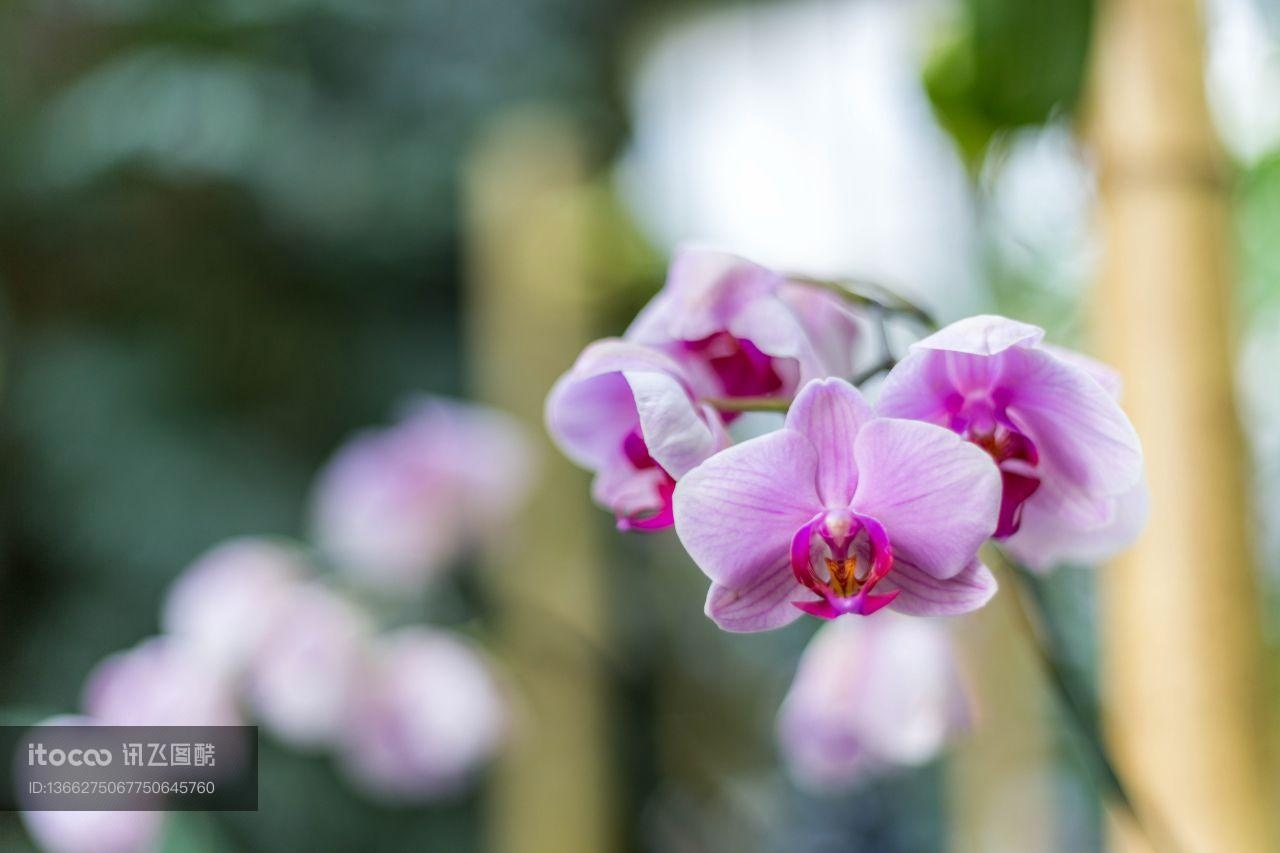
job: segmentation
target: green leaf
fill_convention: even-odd
[[[1090,0],[1062,0],[1052,3],[1029,3],[1024,0],[965,0],[961,24],[940,43],[925,71],[925,85],[941,122],[949,130],[971,165],[979,164],[989,142],[998,132],[1020,126],[1041,124],[1055,114],[1074,111],[1081,94],[1092,26],[1094,3]]]

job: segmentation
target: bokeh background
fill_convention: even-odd
[[[552,310],[510,317],[536,286],[574,287],[572,336],[615,334],[661,283],[666,257],[680,240],[703,239],[788,270],[869,277],[898,285],[946,318],[991,309],[1046,326],[1053,341],[1087,347],[1088,293],[1098,270],[1095,164],[1082,142],[1095,5],[1087,0],[805,0],[793,3],[439,0],[2,0],[0,29],[0,710],[19,723],[75,709],[85,676],[102,657],[155,633],[163,590],[200,552],[238,534],[307,535],[312,476],[349,433],[388,420],[406,394],[478,396],[525,416],[576,348]],[[668,537],[613,537],[607,514],[573,512],[570,538],[584,537],[592,579],[582,593],[591,642],[550,608],[532,618],[585,656],[581,688],[602,701],[598,739],[581,747],[607,780],[596,803],[562,803],[567,826],[581,807],[604,809],[610,845],[623,851],[1000,849],[1008,828],[963,805],[975,786],[1004,801],[1002,820],[1043,823],[1046,849],[1098,850],[1105,832],[1097,795],[1073,738],[1024,660],[1006,661],[1016,695],[988,695],[990,729],[964,754],[826,797],[798,789],[778,765],[772,720],[812,624],[768,636],[724,637],[700,616],[704,581]],[[1280,398],[1274,376],[1280,353],[1280,5],[1267,0],[1205,0],[1206,94],[1231,165],[1238,399],[1253,471],[1252,521],[1270,648],[1280,641]],[[495,805],[491,785],[423,807],[390,806],[350,788],[323,757],[287,749],[264,736],[258,813],[182,814],[166,829],[165,850],[504,849],[518,784]],[[421,618],[485,635],[502,611],[478,559],[421,606]],[[1070,570],[1051,579],[1047,593],[1080,672],[1093,675],[1097,653],[1094,575]],[[543,182],[575,199],[573,259],[530,251],[518,211]],[[493,560],[536,579],[518,535]],[[0,848],[31,848],[19,820],[0,814]],[[581,770],[571,750],[544,770],[570,776]],[[553,468],[569,487],[585,494],[585,480]]]

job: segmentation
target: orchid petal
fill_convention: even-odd
[[[1123,380],[1117,370],[1095,359],[1070,349],[1043,342],[1038,348],[1047,352],[1059,359],[1080,368],[1087,373],[1105,389],[1112,398],[1118,401],[1122,398]]]
[[[912,345],[912,350],[939,350],[983,356],[996,355],[1012,347],[1025,348],[1038,346],[1044,337],[1044,330],[1033,325],[1020,322],[996,315],[976,315],[953,323]]]
[[[889,533],[896,557],[908,561],[936,578],[948,578],[963,570],[997,526],[1001,489],[999,472],[986,453],[947,430],[915,421],[879,418],[868,423],[859,434],[854,449],[860,478],[851,508],[878,520]]]
[[[867,343],[870,338],[868,322],[838,296],[821,288],[801,282],[787,281],[777,294],[795,316],[810,343],[817,363],[815,376],[854,376],[861,365],[870,360]]]
[[[975,558],[962,571],[948,579],[941,580],[905,561],[897,561],[893,570],[882,583],[882,587],[895,589],[900,593],[891,606],[895,611],[914,616],[945,616],[966,613],[980,608],[992,598],[997,590],[996,580],[984,564]]]
[[[1141,478],[1143,461],[1140,441],[1131,423],[1109,392],[1083,369],[1042,351],[1028,350],[1010,354],[1003,381],[1012,390],[1007,413],[1038,448],[1045,480],[1055,479],[1064,492],[1075,491],[1079,496],[1091,498],[1116,496],[1129,490]]]
[[[790,408],[786,421],[786,428],[801,433],[812,443],[818,454],[817,491],[824,505],[829,507],[848,506],[858,483],[858,470],[854,458],[854,444],[859,430],[874,417],[871,408],[857,389],[844,380],[827,379],[812,381],[804,387]]]
[[[917,765],[933,758],[966,723],[962,711],[966,704],[962,674],[941,624],[887,613],[866,619],[839,619],[819,629],[804,652],[778,719],[779,747],[789,769],[799,783],[827,796],[865,778],[868,774],[895,767]]]
[[[633,388],[625,375],[652,374],[668,377],[675,389],[681,388],[681,369],[675,361],[658,351],[615,338],[597,341],[586,347],[570,370],[557,381],[548,397],[545,412],[548,431],[559,446],[573,461],[585,468],[598,468],[614,455],[622,440],[639,421]]]
[[[754,584],[741,588],[732,588],[713,583],[708,593],[704,612],[717,626],[726,631],[744,633],[773,630],[789,624],[803,615],[791,602],[807,592],[784,568],[776,572],[762,574]]]
[[[719,449],[718,435],[709,424],[703,410],[693,404],[688,394],[677,379],[669,374],[627,370],[623,375],[632,391],[641,431],[650,455],[668,474],[677,479]]]
[[[664,288],[637,316],[625,333],[626,339],[658,347],[676,341],[697,341],[729,328],[730,319],[758,299],[770,297],[784,280],[778,273],[737,256],[701,246],[684,246],[677,250],[672,260]]]
[[[625,340],[607,339],[588,346],[571,369],[556,384],[548,398],[546,414],[548,432],[572,460],[597,473],[592,492],[597,501],[627,520],[630,528],[661,527],[670,483],[730,441],[718,414],[693,399],[679,364],[660,352]],[[637,463],[627,444],[636,440],[638,432],[644,464]],[[632,516],[655,511],[660,515],[637,524]]]
[[[1024,508],[1022,523],[1018,531],[1003,543],[1004,548],[1017,560],[1034,571],[1043,572],[1065,563],[1095,565],[1106,561],[1132,544],[1145,526],[1149,512],[1149,495],[1144,479],[1126,494],[1108,501],[1109,516],[1101,525],[1083,527],[1065,522],[1058,508],[1031,500]]]
[[[623,439],[639,422],[629,385],[620,374],[608,374],[583,380],[571,373],[561,376],[552,388],[547,400],[545,415],[547,431],[561,451],[580,467],[591,469],[599,468],[615,454]]]
[[[684,246],[675,253],[664,289],[641,311],[626,332],[625,339],[666,349],[672,344],[701,341],[721,333],[748,343],[776,362],[771,366],[783,380],[787,395],[808,379],[825,377],[849,362],[856,328],[848,313],[835,306],[827,319],[809,328],[805,321],[814,321],[812,301],[802,301],[795,291],[802,286],[787,281],[781,274],[742,258],[702,246]],[[821,345],[834,352],[845,349],[844,358],[819,356],[815,335],[820,337]],[[696,387],[714,397],[714,386],[703,387],[697,368],[691,370]],[[809,312],[803,316],[795,305]]]
[[[917,420],[948,426],[947,399],[956,392],[947,373],[945,362],[939,353],[927,350],[913,350],[896,364],[886,376],[880,387],[876,408],[877,412],[884,416]]]
[[[761,575],[786,564],[791,537],[821,506],[815,487],[818,459],[812,444],[800,434],[786,429],[742,443],[720,452],[679,480],[674,494],[675,528],[680,540],[696,564],[714,582],[740,589],[758,580]]]
[[[670,481],[662,470],[656,467],[637,469],[628,464],[620,455],[616,463],[602,466],[592,483],[591,494],[596,503],[611,510],[622,519],[662,510],[666,504],[662,490]]]

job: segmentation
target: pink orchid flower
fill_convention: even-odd
[[[995,591],[995,580],[976,558],[977,550],[996,528],[1001,480],[985,454],[945,429],[919,422],[875,417],[863,395],[842,379],[810,381],[792,404],[783,428],[722,451],[687,474],[675,487],[674,516],[677,534],[696,564],[713,581],[705,611],[722,628],[733,631],[765,631],[790,623],[803,611],[827,620],[848,613],[868,615],[888,605],[909,614],[938,615],[965,612],[983,605]]]
[[[304,749],[330,745],[339,734],[355,676],[363,665],[375,630],[371,616],[354,602],[317,581],[296,585],[283,605],[277,609],[273,623],[263,637],[247,672],[244,686],[248,705],[265,726],[286,744]]]
[[[391,801],[421,801],[454,794],[474,778],[475,774],[500,749],[508,726],[505,697],[485,658],[462,638],[442,630],[412,625],[376,640],[365,664],[353,682],[338,744],[342,767],[348,776],[372,796]]]
[[[945,426],[988,452],[1000,470],[1003,488],[999,522],[995,534],[1009,550],[1034,568],[1045,569],[1075,553],[1099,557],[1120,549],[1135,537],[1145,519],[1141,445],[1135,431],[1118,404],[1119,380],[1111,370],[1081,355],[1042,344],[1043,329],[996,316],[978,316],[959,321],[913,345],[911,352],[889,373],[881,389],[878,410],[882,415],[915,419]],[[1072,544],[1092,541],[1088,549],[1072,548]]]
[[[143,641],[132,648],[107,657],[96,666],[84,684],[82,705],[87,714],[101,725],[180,726],[240,725],[244,721],[237,707],[233,685],[200,651],[184,641],[168,636],[157,636]]]
[[[224,675],[239,675],[257,652],[263,637],[276,620],[280,608],[292,590],[312,571],[300,549],[288,543],[261,537],[239,537],[220,544],[197,558],[171,585],[162,610],[161,621],[166,632],[202,656],[211,668]]]
[[[596,501],[614,512],[622,530],[658,530],[672,525],[671,499],[676,479],[729,443],[721,420],[715,412],[698,401],[682,368],[670,357],[653,349],[618,339],[608,339],[591,344],[553,388],[546,403],[547,430],[566,455],[580,465],[596,473],[592,491]]]
[[[680,363],[690,378],[694,391],[702,398],[771,397],[789,399],[810,379],[836,375],[853,376],[858,343],[862,338],[860,318],[845,301],[819,287],[788,279],[779,273],[736,256],[702,247],[682,247],[673,258],[664,289],[641,311],[624,335],[627,340],[658,348]]]
[[[777,732],[780,751],[793,778],[804,788],[824,792],[849,787],[875,773],[899,767],[917,766],[935,758],[953,736],[968,728],[971,717],[970,700],[953,650],[943,627],[932,621],[907,618],[886,613],[866,620],[841,620],[824,626],[812,638],[801,659],[798,671],[779,713]]]
[[[21,819],[32,839],[45,853],[150,853],[161,849],[167,812],[155,811],[70,811],[41,809],[21,812]],[[100,724],[95,720],[85,716],[61,715],[41,721],[40,726],[84,726]]]
[[[389,427],[362,431],[340,448],[316,479],[313,498],[313,525],[317,542],[343,573],[366,588],[395,596],[418,592],[447,569],[458,556],[515,511],[527,495],[532,482],[533,454],[523,428],[503,413],[482,406],[436,397],[423,397],[408,401],[399,420]]]

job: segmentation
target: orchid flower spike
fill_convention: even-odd
[[[1015,557],[1041,571],[1075,555],[1102,559],[1126,546],[1139,532],[1145,520],[1142,453],[1138,436],[1118,404],[1119,380],[1112,370],[1082,355],[1043,344],[1041,328],[996,316],[978,316],[961,320],[914,344],[910,353],[885,378],[877,408],[880,414],[943,425],[987,452],[1000,470],[1003,491],[997,536]]]
[[[985,454],[947,430],[920,422],[876,417],[859,391],[842,379],[810,381],[793,402],[782,429],[724,450],[683,476],[674,491],[674,518],[677,535],[697,565],[713,581],[705,611],[721,628],[732,631],[762,631],[788,624],[803,612],[829,620],[845,614],[869,615],[886,606],[913,615],[944,615],[974,610],[993,596],[996,582],[976,557],[979,546],[995,531],[1000,502],[1000,476]]]

